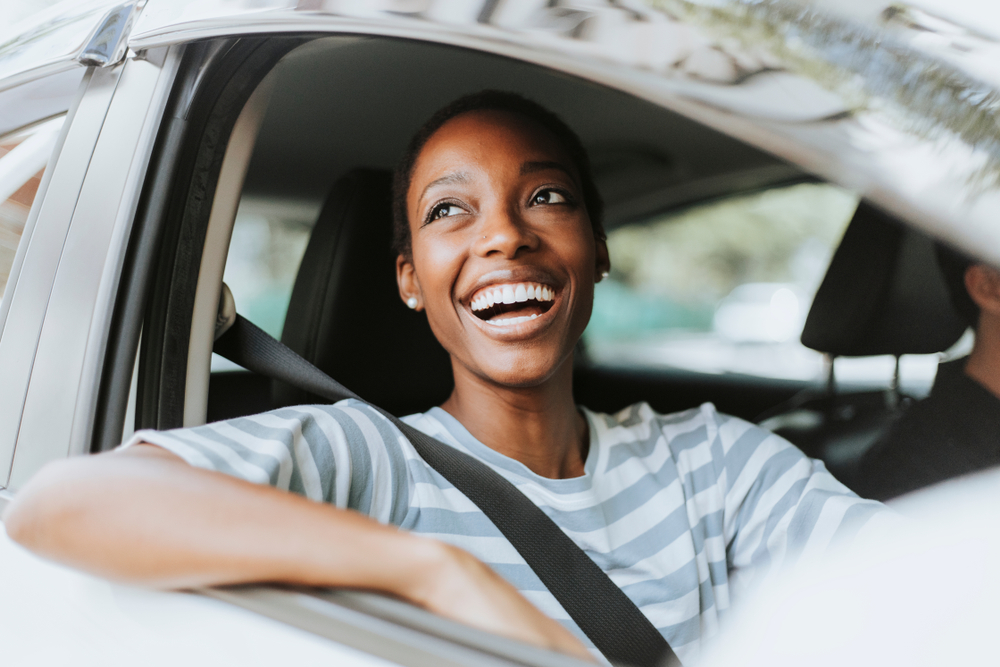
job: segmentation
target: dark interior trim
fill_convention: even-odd
[[[743,172],[723,174],[686,182],[681,187],[667,188],[636,197],[629,201],[607,205],[605,226],[608,231],[631,224],[647,222],[669,214],[676,214],[690,208],[705,205],[713,202],[803,183],[813,183],[822,181],[790,165],[776,164],[768,167],[759,167]]]
[[[153,187],[171,183],[186,128],[185,120],[179,112],[179,83],[190,76],[192,57],[185,53],[174,89],[169,100],[161,129],[152,153],[145,186],[141,195],[125,258],[113,313],[97,402],[91,452],[107,451],[117,445],[121,438],[131,386],[131,377],[138,348],[146,298],[152,274],[149,268],[155,264],[156,253],[162,236],[164,212],[169,198],[170,187]]]
[[[805,390],[821,389],[823,384],[798,380],[767,378],[730,373],[724,374],[710,374],[680,369],[614,366],[580,363],[574,371],[574,399],[594,411],[612,414],[636,402],[647,402],[657,412],[668,414],[693,408],[709,401],[721,412],[753,422],[760,414]]]

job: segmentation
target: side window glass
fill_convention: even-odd
[[[824,357],[798,342],[813,297],[858,202],[857,197],[832,185],[805,183],[725,199],[612,230],[607,236],[612,265],[611,277],[597,285],[593,317],[584,337],[588,352],[594,363],[616,366],[675,368],[714,374],[733,373],[785,379],[814,380],[824,377]]]
[[[317,208],[307,205],[290,205],[277,201],[243,197],[234,224],[223,280],[231,291],[239,313],[276,338],[280,338],[293,285],[318,212]],[[212,370],[225,370],[233,367],[232,363],[216,354],[212,356]]]
[[[0,294],[6,299],[6,291],[17,250],[23,236],[24,229],[41,180],[65,117],[59,116],[0,136]]]

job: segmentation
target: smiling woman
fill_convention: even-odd
[[[571,153],[537,120],[511,108],[532,109],[532,105],[512,95],[485,93],[464,98],[443,109],[430,123],[450,116],[423,145],[411,170],[398,169],[396,181],[397,200],[405,189],[407,222],[410,226],[411,250],[396,262],[402,297],[416,296],[419,308],[426,307],[431,330],[451,357],[456,389],[443,407],[488,447],[522,461],[535,473],[553,478],[582,476],[586,426],[572,399],[572,353],[590,317],[595,282],[608,267],[607,251],[598,222],[591,222],[582,184],[588,163],[571,159]],[[541,298],[528,300],[528,289]]]
[[[591,316],[595,285],[611,267],[601,225],[601,206],[580,141],[559,119],[535,104],[511,94],[490,92],[461,99],[439,112],[417,133],[395,174],[396,274],[400,300],[423,313],[450,359],[455,388],[441,406],[404,418],[406,424],[484,463],[537,505],[618,587],[687,664],[698,657],[704,640],[714,635],[734,598],[804,551],[823,550],[837,537],[849,537],[881,515],[881,504],[860,499],[788,442],[747,422],[718,413],[711,404],[664,416],[641,402],[610,416],[576,405],[572,391],[574,350]],[[371,405],[348,399],[332,405],[297,406],[187,429],[139,432],[118,452],[52,464],[20,492],[4,520],[10,536],[42,554],[106,576],[154,585],[177,587],[261,581],[364,588],[391,593],[442,615],[504,635],[585,658],[600,652],[523,557],[481,510],[424,460],[401,430]]]

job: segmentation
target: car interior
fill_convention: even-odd
[[[798,168],[685,117],[625,93],[514,59],[397,38],[328,37],[206,42],[189,48],[191,61],[174,102],[176,123],[164,131],[136,225],[156,231],[133,243],[125,270],[119,301],[118,328],[102,392],[108,418],[98,420],[94,450],[114,447],[122,434],[109,427],[116,413],[139,428],[190,425],[190,401],[202,401],[203,418],[212,421],[318,399],[297,389],[231,366],[207,364],[212,340],[195,341],[200,290],[221,290],[221,267],[207,288],[197,278],[212,243],[222,243],[221,264],[236,251],[233,217],[260,210],[298,226],[303,243],[287,250],[294,272],[282,314],[281,341],[359,395],[399,416],[428,409],[446,399],[451,387],[449,360],[432,336],[423,315],[408,310],[398,297],[391,249],[390,172],[412,133],[439,107],[464,94],[488,88],[516,91],[557,112],[580,136],[589,153],[605,204],[607,232],[710,201],[818,179]],[[839,383],[833,372],[833,358],[937,353],[951,348],[966,329],[951,309],[936,270],[931,241],[863,201],[859,204],[805,319],[801,342],[830,359],[828,375],[809,380],[597,363],[582,344],[576,358],[575,387],[577,402],[610,413],[642,399],[665,414],[712,401],[720,411],[765,424],[826,463],[848,485],[859,458],[910,401],[895,384],[875,391]],[[128,382],[111,382],[131,372],[136,349],[123,342],[142,329],[136,385],[129,402]],[[244,176],[235,188],[222,186],[236,161],[227,157],[242,146]],[[210,219],[226,197],[233,212],[219,235]],[[203,391],[189,365],[196,346],[205,361]]]

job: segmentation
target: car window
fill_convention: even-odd
[[[595,363],[616,366],[681,369],[712,374],[733,373],[790,380],[821,381],[827,372],[823,355],[798,342],[811,302],[858,203],[856,195],[826,183],[801,183],[719,200],[613,229],[607,234],[612,266],[610,278],[597,284],[593,318],[585,334],[588,355]],[[891,380],[895,364],[891,358],[837,359],[838,379],[854,385],[885,385]],[[904,377],[917,394],[928,388],[935,372],[937,356],[906,359]]]
[[[23,236],[23,232],[43,174],[65,116],[59,116],[0,136],[0,295],[5,295],[16,253]]]
[[[223,280],[231,291],[239,313],[273,336],[280,339],[293,284],[318,211],[313,206],[243,197],[234,224]],[[224,370],[232,367],[232,363],[217,355],[212,356],[212,370]]]

